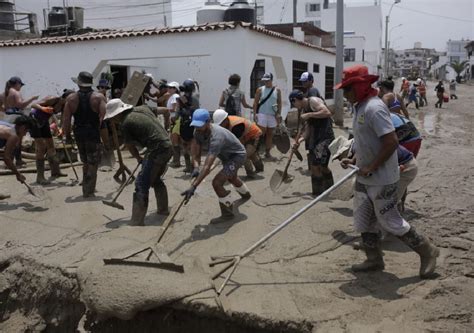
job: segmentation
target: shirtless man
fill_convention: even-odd
[[[106,112],[106,98],[101,94],[92,90],[93,82],[93,78],[91,74],[87,72],[80,72],[77,78],[71,78],[79,87],[79,91],[72,94],[67,97],[63,118],[63,132],[66,138],[69,138],[71,134],[71,119],[74,114],[74,134],[76,142],[78,146],[80,157],[83,164],[83,176],[82,189],[84,198],[94,197],[97,177],[97,173],[101,152],[100,128]]]

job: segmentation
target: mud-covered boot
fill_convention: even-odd
[[[60,167],[60,163],[58,158],[57,155],[53,155],[55,156],[48,157],[48,161],[50,166],[51,172],[51,176],[52,178],[67,177],[67,174],[61,173]]]
[[[311,176],[312,192],[313,195],[318,196],[324,192],[324,177],[320,176]]]
[[[156,200],[157,210],[157,214],[162,215],[168,215],[169,213],[168,200],[168,195],[166,185],[163,183],[154,188],[154,191]]]
[[[436,260],[440,253],[439,249],[432,245],[426,237],[419,235],[412,226],[409,231],[403,236],[399,237],[403,242],[420,256],[420,267],[419,274],[420,278],[428,278],[434,273],[436,266]]]
[[[46,180],[44,175],[45,171],[45,160],[36,160],[37,175],[36,180],[37,184],[42,185],[47,185],[49,182]]]
[[[255,168],[255,172],[258,173],[260,173],[264,171],[264,166],[263,162],[261,158],[256,159],[258,160],[253,161],[253,164]]]
[[[365,261],[360,264],[354,264],[351,268],[353,272],[359,272],[374,271],[383,270],[384,268],[383,254],[380,248],[380,242],[378,234],[374,233],[362,233],[362,245],[367,257]]]
[[[96,188],[98,166],[96,165],[88,165],[87,170],[88,171],[84,173],[84,178],[82,184],[83,197],[85,198],[94,197]]]
[[[256,174],[254,170],[253,171],[253,166],[251,161],[247,159],[244,164],[244,168],[246,172],[247,177],[250,178],[255,178]]]
[[[334,180],[333,175],[331,171],[327,172],[329,173],[323,173],[323,187],[324,191],[325,191],[330,188],[334,185]]]
[[[148,197],[145,196],[139,193],[135,192],[133,196],[132,217],[131,218],[130,225],[135,226],[144,226],[145,224],[144,222],[147,211],[148,205]]]
[[[174,168],[178,168],[181,167],[180,161],[181,153],[181,147],[179,146],[173,146],[173,159],[171,163],[170,162],[170,167]]]
[[[193,169],[191,161],[191,156],[188,154],[184,154],[185,164],[185,169],[183,171],[186,173],[190,173],[194,170]]]

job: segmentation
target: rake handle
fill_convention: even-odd
[[[79,177],[72,162],[72,160],[67,149],[66,144],[64,140],[62,140],[63,147],[67,158],[72,168],[76,178],[79,182]]]
[[[128,179],[124,182],[123,182],[118,191],[116,195],[112,201],[113,202],[115,202],[121,194],[126,186],[128,185],[129,181],[133,178],[135,173],[141,164],[141,162],[140,161],[131,173]]]

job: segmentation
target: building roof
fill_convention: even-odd
[[[327,35],[330,35],[330,33],[325,31],[314,25],[306,22],[301,23],[297,23],[296,27],[300,27],[305,34],[320,37]],[[288,36],[293,36],[293,27],[294,27],[293,23],[285,23],[283,24],[273,24],[265,25],[265,29],[281,33]]]
[[[216,23],[190,26],[184,26],[165,28],[152,28],[136,30],[107,30],[77,35],[54,37],[47,37],[30,39],[14,40],[6,40],[0,41],[0,48],[9,47],[16,47],[36,45],[59,44],[80,42],[83,41],[104,40],[124,38],[150,36],[179,33],[188,33],[206,31],[212,31],[234,29],[240,27],[273,37],[288,41],[297,44],[319,50],[326,53],[335,54],[334,52],[318,46],[305,42],[299,41],[293,38],[277,32],[268,30],[263,27],[244,22],[220,22]]]

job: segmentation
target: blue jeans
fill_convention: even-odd
[[[145,157],[142,162],[142,166],[140,171],[136,179],[135,184],[135,192],[140,194],[143,197],[148,197],[150,187],[157,188],[164,186],[162,178],[167,169],[167,165],[171,157],[171,148],[164,153],[160,154],[156,158],[151,158]]]

